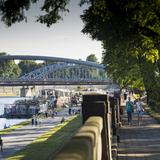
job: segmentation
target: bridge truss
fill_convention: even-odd
[[[1,60],[4,59],[22,59],[27,60],[25,59],[44,60],[49,60],[54,62],[55,63],[35,70],[16,79],[12,79],[0,78],[0,85],[45,85],[58,84],[56,85],[65,84],[104,84],[112,82],[106,78],[105,73],[104,67],[103,65],[87,61],[69,59],[62,58],[52,57],[32,56],[1,56]]]

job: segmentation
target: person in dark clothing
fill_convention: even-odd
[[[36,116],[35,121],[35,126],[39,125],[38,124],[38,121]]]
[[[65,122],[65,118],[63,117],[62,116],[61,123]]]
[[[127,93],[124,93],[124,100],[127,100]]]
[[[46,110],[45,113],[46,119],[48,116],[48,114]]]
[[[69,112],[68,110],[69,115],[71,115],[71,108],[69,108]]]
[[[1,135],[0,136],[0,142],[1,152],[3,152],[3,141]]]
[[[34,117],[33,116],[31,121],[32,123],[32,127],[34,124]]]

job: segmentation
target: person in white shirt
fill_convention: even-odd
[[[138,116],[138,122],[139,126],[141,121],[142,124],[142,116],[144,112],[144,110],[142,106],[142,103],[139,97],[136,102],[136,109]]]

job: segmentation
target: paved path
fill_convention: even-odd
[[[143,116],[143,123],[139,126],[137,122],[137,115],[138,114],[134,113],[132,125],[130,127],[127,123],[127,120],[126,115],[124,115],[123,120],[123,125],[120,130],[120,141],[118,149],[118,160],[160,160],[160,124],[157,124],[156,120],[155,120],[145,113]]]
[[[0,160],[3,160],[8,157],[25,147],[25,146],[29,144],[38,137],[52,128],[58,124],[59,124],[63,115],[65,118],[65,119],[69,118],[68,114],[68,110],[67,108],[62,111],[58,113],[58,114],[54,119],[50,117],[43,119],[42,124],[41,126],[32,126],[31,124],[24,126],[23,127],[16,130],[6,135],[3,135],[2,137],[4,145],[4,149],[2,154],[0,151]]]

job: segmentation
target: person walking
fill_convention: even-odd
[[[33,126],[35,122],[35,119],[33,115],[31,120],[32,126]]]
[[[134,107],[133,101],[132,103],[130,96],[129,98],[128,96],[128,101],[126,101],[126,109],[127,113],[128,123],[130,126],[132,123],[132,114]]]
[[[39,125],[38,124],[38,117],[36,115],[35,120],[35,126]]]
[[[3,152],[3,141],[1,135],[0,136],[0,142],[1,152]]]
[[[71,115],[72,109],[70,108],[69,107],[68,114]]]
[[[63,117],[62,116],[61,123],[65,122],[65,118]]]
[[[138,116],[138,124],[139,126],[141,122],[142,124],[142,116],[144,112],[144,110],[142,106],[142,103],[139,97],[136,102],[136,109]]]

